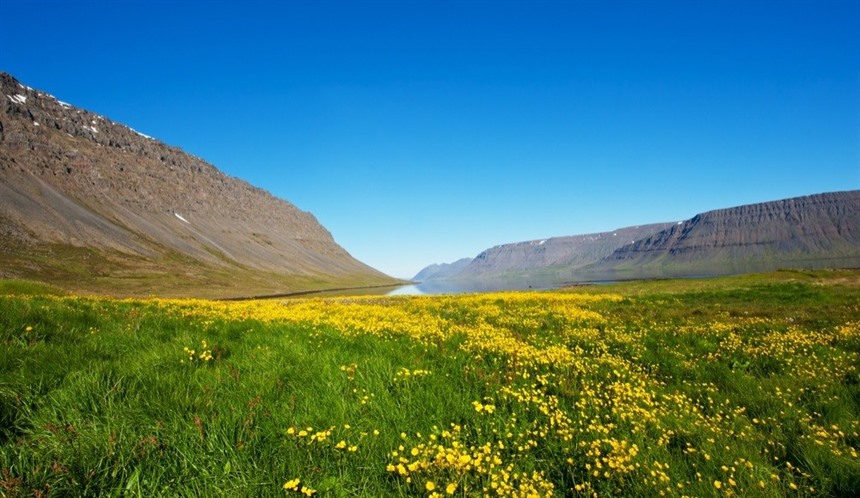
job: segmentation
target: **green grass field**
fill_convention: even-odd
[[[860,474],[860,271],[785,272],[718,279],[640,282],[557,291],[421,297],[352,297],[236,302],[176,300],[124,300],[66,295],[59,289],[27,282],[0,281],[0,495],[5,496],[646,496],[858,496]]]

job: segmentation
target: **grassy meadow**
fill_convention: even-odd
[[[0,495],[5,496],[620,496],[857,496],[860,479],[860,271],[777,272],[720,279],[629,283],[554,291],[406,297],[356,296],[235,302],[84,297],[30,282],[0,282]]]

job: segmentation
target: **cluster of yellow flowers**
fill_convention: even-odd
[[[336,443],[332,445],[332,434],[336,431],[337,427],[331,426],[323,430],[316,430],[312,427],[298,428],[294,426],[287,429],[286,434],[294,438],[298,441],[304,441],[308,445],[315,445],[319,447],[330,447],[336,450],[344,450],[350,453],[354,453],[358,451],[358,445],[349,443],[346,439],[341,439]],[[343,429],[339,432],[345,433],[350,431],[351,425],[344,425]],[[361,432],[358,439],[363,439],[370,434],[366,432]],[[372,435],[379,436],[379,430],[375,430]]]
[[[528,473],[520,470],[515,463],[504,464],[506,445],[500,440],[495,443],[486,442],[481,445],[467,445],[464,440],[463,427],[452,423],[449,428],[441,431],[436,426],[427,438],[416,433],[417,443],[408,450],[402,445],[390,453],[392,460],[387,466],[388,471],[402,478],[408,483],[425,481],[432,484],[425,489],[432,492],[436,487],[434,479],[447,483],[444,488],[449,494],[459,489],[466,494],[474,493],[483,494],[493,493],[498,496],[527,497],[552,496],[554,485],[539,471]]]
[[[318,492],[314,489],[309,487],[302,484],[300,478],[295,478],[288,481],[283,485],[283,489],[289,492],[297,492],[309,497],[314,495]]]
[[[493,414],[495,411],[495,405],[487,403],[488,404],[484,404],[478,401],[473,401],[472,404],[476,412],[480,413],[489,414]]]
[[[183,350],[189,363],[193,363],[197,361],[202,362],[208,362],[214,359],[212,352],[206,340],[201,340],[200,347],[200,353],[193,349],[184,346]],[[184,358],[181,362],[185,362]]]
[[[395,380],[402,380],[430,375],[431,371],[423,369],[410,369],[403,367],[395,373]]]

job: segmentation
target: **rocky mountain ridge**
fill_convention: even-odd
[[[813,268],[818,267],[860,267],[860,190],[817,194],[705,212],[681,223],[620,248],[607,258],[592,267],[596,270],[608,270],[616,272],[651,273],[678,275],[736,273],[771,270],[783,267]]]
[[[628,243],[668,227],[672,223],[660,223],[640,226],[626,227],[607,232],[550,238],[496,246],[482,252],[475,257],[468,266],[458,273],[457,278],[499,277],[540,271],[547,274],[570,271],[581,268],[610,255],[614,250]]]
[[[67,104],[48,94],[22,85],[9,74],[0,73],[0,170],[0,277],[64,278],[64,258],[101,258],[103,278],[122,275],[139,280],[179,270],[205,287],[208,273],[221,275],[218,291],[285,292],[316,286],[373,285],[394,281],[351,257],[311,215],[257,187],[227,175],[201,159],[96,114]],[[257,282],[249,288],[229,275]],[[150,291],[161,291],[155,283]]]
[[[428,280],[469,280],[522,277],[577,281],[729,274],[789,268],[860,267],[860,190],[813,195],[704,212],[686,221],[624,228],[609,232],[499,245],[484,251],[466,265],[447,273],[437,272]]]
[[[660,223],[640,226],[626,227],[607,232],[557,237],[498,245],[483,251],[474,258],[464,258],[452,264],[430,265],[416,275],[413,280],[423,282],[438,280],[468,280],[492,278],[510,279],[524,276],[548,278],[565,276],[577,269],[585,267],[610,255],[615,250],[637,239],[657,232],[672,225],[672,223]]]

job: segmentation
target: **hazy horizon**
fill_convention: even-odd
[[[613,230],[627,226],[683,220],[704,211],[818,193],[860,189],[860,2],[773,2],[291,2],[284,5],[268,2],[64,2],[39,0],[6,4],[0,23],[0,69],[75,106],[97,112],[201,158],[314,214],[352,256],[390,275],[409,279],[428,264],[453,262],[499,244]]]

